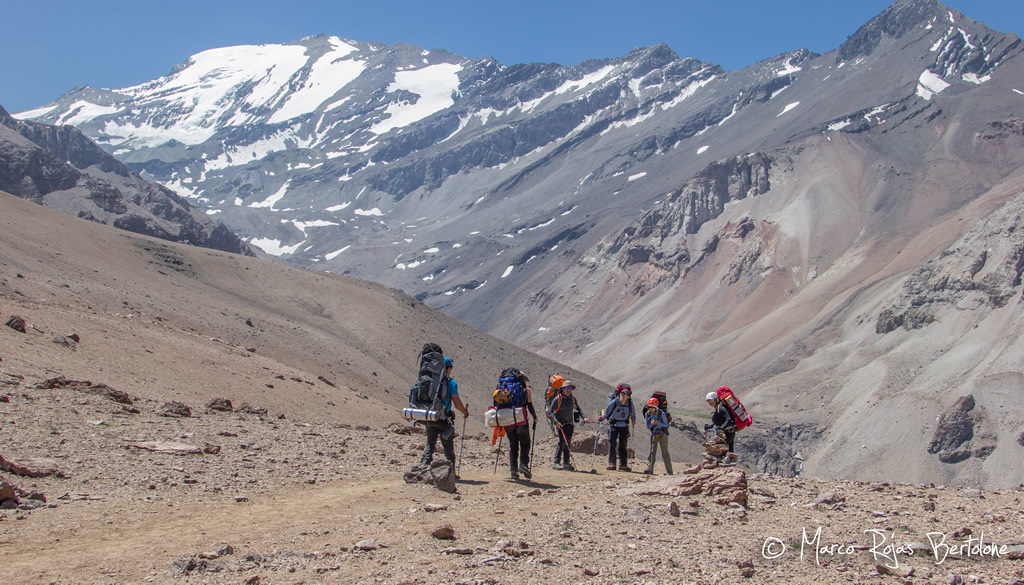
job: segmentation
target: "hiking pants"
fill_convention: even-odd
[[[442,424],[428,423],[426,426],[426,442],[420,463],[424,465],[429,465],[432,460],[437,440],[440,438],[446,459],[454,463],[456,459],[454,448],[454,434],[451,439],[446,440],[440,437],[447,427],[447,424]]]
[[[660,433],[658,434],[652,434],[651,451],[649,457],[648,471],[653,471],[657,458],[657,451],[660,445],[664,465],[668,474],[672,474],[672,464],[668,447],[668,433]]]
[[[517,470],[522,467],[529,468],[530,434],[529,424],[519,425],[504,427],[509,443],[509,458],[511,470]]]
[[[621,466],[628,466],[627,449],[628,445],[629,429],[628,425],[620,427],[611,427],[609,433],[609,465],[615,466],[616,462],[616,450],[617,450]]]
[[[561,432],[558,433],[558,445],[555,452],[554,463],[559,464],[564,458],[564,464],[570,464],[570,447],[574,430],[574,425],[570,424],[563,424],[561,429],[555,429]]]
[[[736,433],[736,431],[723,430],[728,448],[728,453],[734,453],[734,444]]]

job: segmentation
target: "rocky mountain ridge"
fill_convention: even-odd
[[[162,186],[146,182],[72,126],[56,126],[14,119],[0,106],[0,188],[15,195],[95,221],[130,231],[178,242],[252,256],[253,251],[222,223],[212,221],[184,199]]]

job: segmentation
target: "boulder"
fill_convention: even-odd
[[[7,320],[6,325],[9,327],[19,332],[23,333],[27,332],[26,324],[25,320],[21,316],[13,315]]]
[[[748,499],[747,481],[743,470],[732,467],[725,468],[701,469],[692,475],[660,477],[639,485],[617,490],[619,495],[633,496],[652,495],[664,495],[676,497],[699,495],[710,498],[716,503],[724,505],[736,503],[746,507]]]
[[[190,407],[180,402],[174,401],[170,401],[162,405],[157,409],[156,414],[160,416],[179,418],[186,418],[191,417],[192,413]]]
[[[225,398],[214,398],[205,405],[208,410],[222,412],[233,412],[233,406],[230,400]]]
[[[53,475],[60,477],[64,477],[57,467],[56,461],[49,459],[33,457],[28,457],[15,459],[11,459],[0,456],[0,470],[25,477],[42,477]]]
[[[404,474],[403,478],[406,483],[423,483],[428,485],[432,485],[438,489],[453,494],[456,490],[454,465],[450,461],[444,460],[436,460],[427,465],[417,465]]]
[[[591,454],[595,453],[594,448],[594,442],[597,441],[597,447],[596,454],[607,456],[609,451],[609,441],[606,434],[602,433],[579,438],[574,437],[571,445],[570,450],[577,453]],[[635,454],[632,447],[627,447],[627,454],[629,459],[635,458]]]
[[[433,538],[441,540],[451,540],[455,539],[455,532],[453,527],[449,524],[444,524],[434,529],[431,533]]]
[[[4,481],[0,480],[0,502],[9,501],[7,500],[14,501],[16,504],[18,500],[14,487]]]

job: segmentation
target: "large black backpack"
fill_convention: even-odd
[[[443,398],[447,392],[447,386],[445,378],[445,366],[443,350],[439,345],[432,343],[426,343],[420,353],[418,377],[416,382],[411,388],[409,397],[410,407],[415,408],[434,410],[442,410]]]

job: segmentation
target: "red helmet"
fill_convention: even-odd
[[[653,407],[659,407],[659,402],[657,398],[651,397],[653,398],[650,398],[647,404],[648,406]]]
[[[624,383],[620,383],[616,388],[615,393],[617,394],[626,393],[627,395],[631,395],[631,388],[629,384]]]

